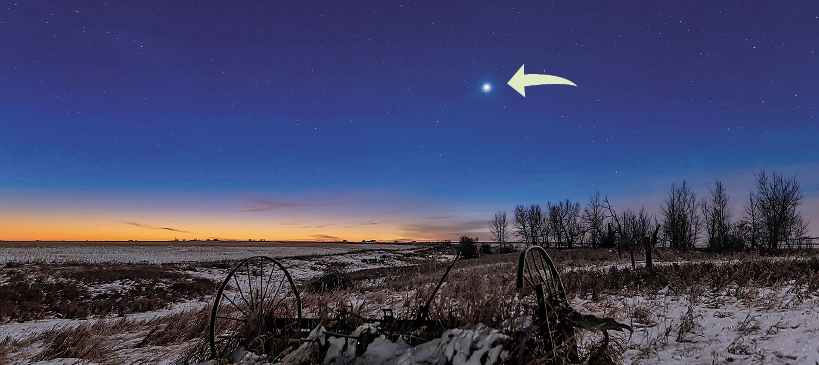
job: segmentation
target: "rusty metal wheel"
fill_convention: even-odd
[[[299,294],[290,274],[281,263],[274,259],[264,256],[255,256],[242,261],[229,273],[218,290],[212,311],[209,332],[210,345],[212,358],[218,359],[227,358],[240,347],[261,354],[279,354],[292,345],[290,339],[300,338],[300,325],[302,313],[301,302]]]
[[[528,283],[535,291],[538,301],[541,306],[547,303],[566,300],[566,292],[558,271],[546,250],[538,246],[534,246],[528,248],[521,253],[518,266],[517,285],[519,289],[523,287],[524,282]]]

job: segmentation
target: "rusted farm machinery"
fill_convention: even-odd
[[[209,331],[209,342],[212,359],[227,359],[240,347],[258,354],[283,355],[297,347],[304,341],[311,330],[324,323],[319,318],[303,318],[301,296],[288,270],[277,260],[264,256],[256,256],[244,260],[231,270],[218,290],[212,310]],[[531,336],[540,336],[550,342],[551,352],[556,352],[567,342],[571,345],[572,337],[567,335],[567,328],[582,328],[593,331],[603,331],[608,342],[607,330],[632,330],[629,326],[618,323],[612,319],[578,314],[567,303],[565,290],[557,269],[546,251],[542,247],[532,246],[520,253],[517,274],[517,287],[520,291],[527,284],[535,291],[536,309],[531,313],[534,331]],[[381,333],[391,337],[404,336],[419,339],[425,338],[418,333],[439,334],[454,324],[429,319],[429,310],[435,296],[458,259],[456,255],[425,304],[418,311],[414,319],[396,319],[390,309],[384,309],[384,317],[377,319],[355,318],[351,316],[335,319],[342,321],[354,321],[352,329],[359,324],[378,322]],[[330,336],[353,338],[358,339],[357,353],[361,354],[375,337],[360,338],[341,333],[323,332]]]

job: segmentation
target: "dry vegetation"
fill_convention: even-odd
[[[207,279],[191,276],[173,265],[128,264],[108,265],[102,270],[99,265],[83,264],[19,264],[11,262],[6,264],[2,272],[4,279],[0,287],[0,323],[57,317],[61,318],[82,319],[92,315],[103,316],[111,314],[121,315],[150,311],[163,308],[172,303],[211,296],[215,292],[216,283]]]
[[[770,287],[792,281],[795,287],[802,287],[809,292],[816,292],[819,287],[819,257],[814,256],[807,258],[783,258],[775,260],[759,258],[726,263],[698,262],[657,266],[650,268],[612,268],[606,271],[576,271],[564,273],[563,280],[568,292],[577,296],[595,296],[601,293],[623,295],[627,296],[656,293],[662,289],[667,288],[667,295],[682,295],[696,289],[713,291],[734,290],[745,287]]]
[[[819,291],[819,254],[802,251],[779,252],[777,256],[765,256],[754,253],[723,255],[693,251],[682,254],[662,249],[655,251],[655,267],[631,269],[627,256],[620,258],[608,249],[549,250],[559,269],[571,300],[583,300],[586,305],[581,312],[613,317],[631,324],[663,327],[662,335],[638,346],[621,337],[605,342],[599,334],[578,332],[581,358],[593,357],[599,364],[615,360],[628,348],[637,348],[640,352],[634,360],[650,359],[669,339],[685,344],[697,335],[699,318],[694,306],[705,297],[718,295],[776,309],[783,302],[765,290],[786,288],[798,298],[809,298]],[[189,275],[186,271],[201,268],[229,269],[235,263],[222,261],[196,264],[155,265],[125,264],[100,270],[96,265],[8,264],[1,273],[5,279],[0,287],[0,313],[8,322],[50,317],[83,318],[96,315],[133,313],[152,310],[186,299],[199,298],[211,301],[218,283]],[[104,363],[120,363],[122,350],[173,348],[177,364],[194,364],[210,355],[206,341],[210,307],[204,307],[150,320],[107,319],[51,330],[29,338],[0,340],[0,364],[25,358],[41,360],[69,357]],[[405,261],[412,264],[354,271],[355,264],[328,266],[324,275],[299,282],[305,317],[334,318],[341,312],[364,318],[381,318],[383,308],[391,308],[398,318],[411,319],[429,296],[448,265],[440,257],[454,254],[453,247],[424,247],[425,252],[405,253]],[[533,310],[534,301],[528,291],[518,292],[514,285],[518,253],[484,255],[478,258],[459,261],[437,295],[430,309],[430,317],[452,326],[481,323],[513,334],[522,325],[513,319]],[[615,296],[636,296],[651,297],[664,295],[685,297],[689,308],[671,325],[659,318],[661,310],[648,304],[625,305],[611,299]],[[539,359],[544,363],[554,360],[536,350],[544,347],[539,338],[516,338],[526,351],[516,346],[508,363],[522,363]],[[737,330],[742,333],[771,332],[774,328],[761,328],[750,315]],[[739,336],[729,349],[738,355],[749,349]],[[112,283],[129,283],[118,290],[94,291]],[[369,257],[364,264],[386,263],[386,257]],[[28,354],[26,348],[39,348],[39,352]]]

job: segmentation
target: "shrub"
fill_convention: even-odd
[[[488,243],[482,243],[481,246],[481,253],[486,254],[492,254],[493,252],[490,244]]]
[[[316,293],[329,292],[337,290],[349,288],[352,283],[352,281],[348,272],[342,268],[335,266],[329,266],[323,274],[309,281],[307,285],[307,291],[314,294]]]
[[[477,257],[478,252],[477,247],[475,243],[475,239],[465,236],[461,236],[459,242],[459,250],[463,258],[468,259],[472,258]]]
[[[502,254],[518,252],[517,248],[513,245],[508,243],[501,243],[498,252]]]

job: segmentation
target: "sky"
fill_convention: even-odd
[[[0,18],[0,240],[253,239],[282,240],[454,240],[463,234],[489,240],[488,221],[498,211],[512,212],[516,204],[544,204],[568,198],[585,204],[596,191],[608,197],[616,210],[645,208],[656,214],[672,183],[686,182],[702,197],[717,180],[724,182],[738,220],[757,173],[763,170],[798,177],[804,197],[800,210],[811,223],[811,235],[819,236],[819,4],[803,1],[687,1],[683,2],[525,1],[177,1],[21,1],[4,1]],[[525,98],[506,83],[525,64],[525,73],[560,76],[577,84],[527,86]]]

